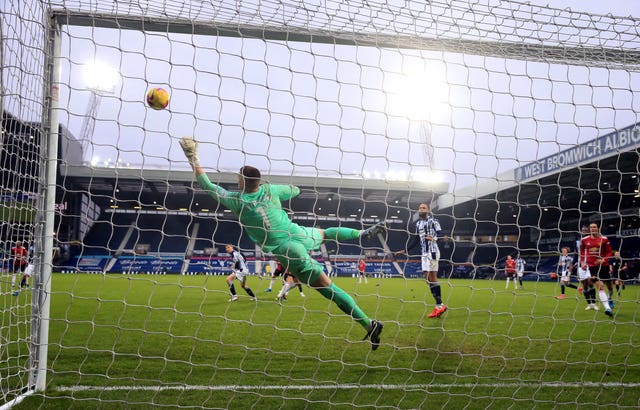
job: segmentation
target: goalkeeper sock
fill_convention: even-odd
[[[334,227],[332,228],[328,228],[324,230],[325,239],[329,239],[339,241],[356,239],[360,236],[360,231],[355,229],[343,227]]]
[[[246,293],[251,297],[255,298],[255,294],[253,292],[250,288],[245,288]]]
[[[228,283],[229,289],[232,296],[235,296],[236,295],[236,291],[233,283],[231,282],[232,283]]]
[[[565,294],[565,286],[563,283],[561,286],[561,294],[565,295],[563,294]]]
[[[569,283],[565,285],[570,288],[577,289],[577,286],[573,284]]]
[[[348,294],[333,283],[326,287],[315,289],[326,298],[333,301],[342,311],[350,316],[366,329],[369,325],[371,321],[363,311],[357,305],[354,299]]]

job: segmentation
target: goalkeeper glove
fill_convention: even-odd
[[[199,166],[199,160],[197,152],[198,144],[196,140],[191,137],[184,137],[179,140],[180,145],[192,168],[195,172],[196,167]]]

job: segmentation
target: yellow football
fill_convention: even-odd
[[[149,107],[156,110],[161,110],[167,107],[170,101],[170,96],[168,91],[162,88],[154,87],[149,90],[146,95],[146,100]]]

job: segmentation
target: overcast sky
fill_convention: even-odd
[[[633,0],[552,0],[530,0],[529,3],[541,6],[547,6],[560,9],[570,8],[574,11],[579,11],[605,15],[610,14],[617,16],[632,16],[640,19],[640,2]]]
[[[233,172],[247,162],[269,173],[285,175],[406,178],[411,175],[424,175],[430,162],[424,138],[431,139],[433,159],[432,166],[454,189],[473,184],[577,144],[640,121],[640,73],[621,70],[431,52],[249,40],[82,28],[64,28],[63,57],[61,104],[64,110],[61,119],[79,137],[90,96],[86,88],[83,70],[92,59],[113,65],[119,76],[113,93],[103,96],[86,158],[100,166],[106,163],[167,169],[185,169],[186,165],[176,142],[182,135],[194,135],[201,143],[201,160],[207,168]],[[634,1],[534,1],[530,3],[602,14],[640,16],[640,6]],[[168,110],[154,111],[146,107],[142,98],[150,86],[163,86],[171,91],[172,101]],[[610,32],[588,41],[608,41],[611,46]],[[631,44],[639,45],[637,29]],[[507,2],[491,2],[503,6]]]

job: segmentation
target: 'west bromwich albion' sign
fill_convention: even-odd
[[[521,181],[533,178],[538,178],[544,175],[559,171],[564,168],[572,167],[576,165],[606,157],[618,152],[626,151],[633,148],[640,146],[640,123],[638,123],[612,133],[578,145],[542,159],[514,169],[514,177],[516,181]]]

